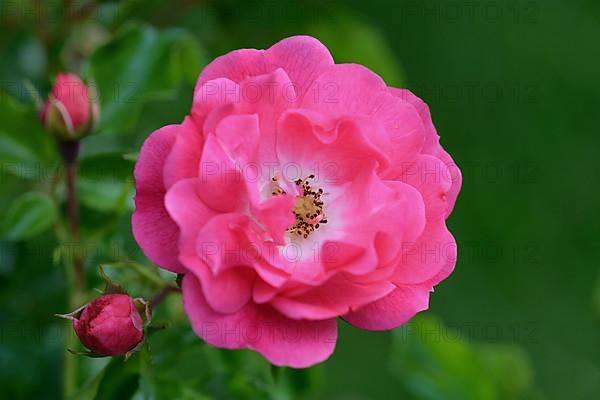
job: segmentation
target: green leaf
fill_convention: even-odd
[[[138,353],[125,362],[123,357],[116,357],[112,359],[103,372],[102,378],[98,385],[98,389],[94,399],[99,400],[130,400],[138,389],[140,382],[140,363],[141,353]]]
[[[6,240],[22,240],[30,238],[42,232],[51,226],[55,220],[56,216],[56,208],[51,198],[46,194],[39,192],[29,192],[22,195],[13,202],[8,211],[3,224],[3,235]]]
[[[479,353],[486,370],[494,384],[499,398],[506,399],[515,399],[522,398],[524,393],[527,393],[533,384],[533,372],[530,366],[530,361],[524,352],[517,346],[506,344],[491,344],[480,347]]]
[[[169,281],[165,279],[159,274],[158,269],[154,266],[147,266],[132,262],[121,262],[117,263],[107,263],[102,265],[101,267],[108,267],[111,269],[122,269],[131,271],[136,274],[136,281],[144,280],[151,284],[156,288],[160,288],[169,283]]]
[[[462,331],[454,332],[437,319],[429,315],[425,316],[421,315],[394,332],[394,340],[392,348],[391,370],[411,393],[419,399],[432,400],[486,400],[531,398],[533,387],[531,365],[519,346],[507,344],[472,344],[466,341]]]
[[[136,152],[132,153],[128,153],[123,155],[123,158],[126,160],[134,162],[138,162],[137,161],[139,157],[139,152]]]
[[[180,37],[178,41],[174,44],[173,53],[171,58],[173,73],[175,79],[180,79],[187,82],[195,83],[205,62],[207,57],[193,36],[185,34]]]
[[[202,56],[197,42],[182,29],[170,29],[160,32],[147,25],[129,25],[112,40],[99,48],[93,53],[84,65],[84,70],[89,79],[96,83],[100,100],[100,112],[101,116],[98,131],[102,132],[121,133],[132,128],[143,104],[151,100],[172,97],[181,81],[185,79],[196,79],[202,66]]]
[[[118,212],[122,211],[129,205],[128,201],[133,193],[133,172],[134,162],[126,159],[119,153],[106,153],[88,157],[81,160],[79,168],[78,188],[78,192],[81,202],[86,206],[92,209],[100,211],[109,212],[113,211]]]
[[[145,383],[144,377],[149,372],[151,359],[149,346],[145,343],[139,351],[131,356],[127,361],[122,357],[114,357],[92,378],[76,393],[72,400],[129,400],[134,398],[135,393],[143,387]]]
[[[95,377],[83,385],[79,391],[70,399],[72,400],[93,400],[95,399],[101,382],[104,376],[106,368],[100,371]]]
[[[52,142],[52,138],[43,131],[39,122],[35,108],[33,104],[22,104],[7,94],[0,92],[0,141],[0,162],[2,166],[2,176],[8,173],[25,179],[37,181],[53,179],[53,170],[57,167],[55,147]]]
[[[208,345],[198,338],[188,325],[179,323],[149,338],[153,353],[153,372],[150,376],[157,399],[266,399],[273,398],[272,381],[269,363],[257,353],[247,350],[234,351],[215,348]]]

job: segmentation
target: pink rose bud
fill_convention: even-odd
[[[79,316],[73,320],[74,329],[81,342],[90,350],[97,355],[104,356],[116,356],[123,355],[135,348],[143,340],[143,321],[132,298],[125,294],[109,294],[95,299],[84,307]]]
[[[85,85],[78,76],[68,73],[59,73],[56,79],[55,84],[49,97],[44,104],[40,113],[40,119],[45,129],[63,140],[72,140],[79,139],[90,131],[94,123],[98,118],[98,106],[91,95],[89,86]]]

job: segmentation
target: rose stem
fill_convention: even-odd
[[[75,277],[75,291],[76,295],[74,299],[77,302],[82,300],[81,297],[85,289],[85,274],[83,266],[83,261],[79,249],[80,244],[79,231],[79,209],[76,190],[77,160],[79,149],[79,141],[69,141],[59,143],[60,152],[66,169],[67,177],[67,208],[70,232],[71,239],[75,248],[73,252],[73,265]],[[82,304],[72,304],[72,306],[78,307]]]
[[[59,151],[62,157],[66,170],[67,202],[67,215],[69,222],[70,239],[74,247],[72,249],[72,259],[68,261],[67,269],[72,271],[67,273],[72,275],[71,283],[69,293],[69,299],[71,310],[81,306],[85,293],[85,272],[83,266],[83,261],[79,248],[80,244],[79,229],[79,210],[76,189],[77,165],[77,160],[79,152],[79,141],[59,142]],[[70,348],[75,350],[78,346],[78,341],[72,331],[72,327],[68,326],[66,330],[68,336],[65,341],[66,348],[64,357],[65,367],[63,379],[63,394],[65,399],[73,398],[77,389],[78,363],[78,356],[71,354],[66,350]]]
[[[167,285],[163,287],[152,297],[150,303],[152,307],[153,308],[160,304],[170,293],[181,292],[180,288],[174,285]]]

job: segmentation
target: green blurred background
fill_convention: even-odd
[[[1,170],[0,335],[0,399],[60,399],[66,325],[51,315],[69,311],[63,262],[75,245],[64,240],[64,178],[53,142],[41,132],[35,113],[36,92],[45,96],[57,71],[71,70],[96,83],[100,93],[102,117],[96,133],[84,140],[78,190],[82,206],[82,251],[91,287],[102,287],[95,271],[100,263],[109,264],[107,272],[137,295],[147,296],[173,277],[159,272],[142,256],[130,234],[133,188],[131,173],[137,151],[148,133],[168,123],[179,123],[189,111],[194,83],[201,68],[215,56],[241,47],[264,48],[292,34],[313,34],[328,46],[337,62],[361,62],[380,74],[391,85],[410,88],[429,104],[443,144],[463,171],[463,187],[449,225],[459,244],[459,259],[454,274],[435,289],[430,309],[396,332],[363,332],[340,321],[339,343],[329,361],[308,370],[271,371],[265,360],[248,351],[223,351],[209,348],[193,335],[181,310],[179,296],[171,296],[156,316],[172,321],[171,327],[150,337],[150,350],[124,364],[119,360],[81,359],[78,398],[143,399],[271,398],[344,399],[600,399],[600,293],[599,252],[600,225],[595,204],[599,197],[600,3],[594,0],[402,1],[130,1],[122,2],[1,0],[0,5],[0,154]]]

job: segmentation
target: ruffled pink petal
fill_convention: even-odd
[[[169,244],[170,247],[178,246],[180,262],[190,270],[201,268],[207,268],[204,266],[182,261],[183,259],[190,260],[198,259],[196,252],[196,241],[199,231],[216,215],[214,211],[208,208],[199,198],[196,191],[196,179],[187,179],[178,182],[170,188],[165,197],[165,205],[168,212],[179,228],[180,233],[178,242],[177,239]]]
[[[265,52],[265,56],[268,68],[272,69],[281,68],[286,71],[294,87],[295,91],[298,95],[297,101],[300,101],[302,96],[309,94],[311,90],[318,90],[312,85],[316,78],[334,64],[333,58],[326,47],[315,38],[308,36],[296,36],[284,39],[274,45]],[[290,101],[295,100],[290,97]]]
[[[409,185],[398,181],[383,181],[372,171],[365,169],[345,190],[338,198],[331,202],[330,208],[339,208],[344,211],[338,216],[343,222],[341,228],[342,232],[336,241],[351,243],[364,247],[369,246],[374,246],[376,234],[380,232],[393,236],[395,240],[385,240],[377,244],[381,246],[387,245],[386,250],[379,246],[378,251],[384,258],[382,264],[400,253],[404,242],[414,242],[420,237],[426,225],[425,203],[420,192]]]
[[[363,131],[358,123],[350,119],[327,121],[313,112],[306,112],[300,109],[293,109],[282,115],[278,125],[277,148],[278,159],[284,164],[289,163],[297,163],[306,168],[314,169],[317,174],[317,180],[327,184],[340,184],[346,181],[354,179],[362,170],[369,167],[375,162],[378,169],[385,169],[389,164],[389,160],[383,151],[374,146],[368,138],[368,133]]]
[[[265,62],[263,50],[249,49],[242,49],[232,51],[215,59],[203,69],[196,85],[194,98],[197,94],[207,82],[221,78],[225,78],[234,82],[238,83],[249,77],[264,74],[269,72]]]
[[[166,190],[163,181],[162,168],[180,129],[180,125],[170,125],[156,131],[147,138],[142,148],[135,168],[134,175],[136,183],[135,210],[132,217],[132,228],[134,237],[142,249],[144,253],[151,261],[164,268],[177,273],[181,273],[185,271],[177,259],[177,249],[173,247],[178,241],[179,229],[167,212],[164,205],[164,198]]]
[[[414,107],[387,93],[381,94],[377,100],[376,110],[365,123],[374,137],[373,141],[386,151],[391,161],[389,168],[381,176],[390,179],[397,179],[398,171],[402,171],[403,166],[415,160],[422,151],[425,140],[425,129],[421,120]]]
[[[326,242],[323,246],[323,253],[321,261],[329,273],[333,272],[344,271],[353,274],[362,275],[370,272],[377,267],[378,263],[377,253],[368,238],[366,242],[360,241],[362,243],[351,243],[340,240],[331,240]]]
[[[316,39],[308,36],[295,36],[284,39],[265,51],[252,49],[235,50],[216,59],[204,68],[197,83],[195,93],[207,82],[219,78],[226,78],[238,83],[250,77],[266,74],[280,68],[284,70],[290,78],[293,88],[290,93],[295,92],[299,95],[289,96],[291,102],[298,102],[302,95],[308,92],[315,78],[333,64],[333,60],[327,48]]]
[[[429,154],[443,161],[449,170],[452,184],[447,194],[448,202],[448,215],[451,213],[462,184],[462,176],[460,170],[449,154],[443,149],[439,142],[440,138],[431,119],[429,108],[425,102],[408,90],[404,89],[389,88],[389,92],[395,96],[404,100],[414,106],[421,118],[425,127],[426,138],[423,150],[423,154]]]
[[[400,182],[381,181],[373,171],[366,169],[335,198],[329,204],[329,210],[339,210],[334,217],[328,216],[331,220],[326,229],[330,229],[321,242],[319,238],[320,230],[312,239],[308,239],[308,245],[299,249],[307,254],[300,260],[295,258],[296,252],[292,251],[290,255],[284,251],[283,257],[274,257],[271,263],[291,273],[289,282],[295,284],[292,291],[288,285],[280,289],[285,297],[295,297],[308,291],[313,287],[321,285],[332,276],[341,271],[362,277],[352,280],[359,284],[375,283],[379,281],[378,277],[390,277],[392,273],[390,262],[400,257],[403,241],[416,241],[423,231],[425,224],[425,210],[421,194],[414,188],[407,184]],[[383,272],[377,271],[379,267],[387,269]]]
[[[405,174],[406,181],[420,191],[424,199],[426,210],[427,224],[423,233],[417,240],[403,242],[403,253],[395,271],[393,281],[398,283],[409,284],[415,284],[429,281],[436,284],[453,270],[457,256],[457,249],[456,242],[446,226],[445,220],[448,213],[448,205],[447,194],[453,182],[444,178],[447,174],[447,165],[440,160],[430,155],[421,155],[411,169],[410,173]]]
[[[216,239],[202,245],[198,244],[202,231],[211,226],[214,220],[218,220],[220,216],[203,204],[197,195],[195,178],[177,182],[168,192],[166,198],[166,204],[170,214],[179,226],[181,233],[179,241],[179,261],[190,271],[205,283],[203,287],[206,298],[212,307],[223,312],[233,312],[238,310],[248,302],[251,296],[255,273],[248,269],[235,268],[228,271],[213,271],[206,262],[211,256],[219,261],[224,254],[222,242]],[[217,223],[213,225],[222,228],[223,224]],[[239,252],[234,252],[234,256],[239,256]]]
[[[276,244],[280,245],[284,244],[284,236],[291,225],[295,222],[295,218],[292,211],[293,211],[296,201],[294,197],[290,195],[278,195],[269,198],[256,206],[252,206],[252,213],[264,226],[269,235],[269,239],[273,240]]]
[[[260,138],[259,122],[259,118],[258,114],[246,114],[244,115],[234,115],[228,116],[222,119],[216,128],[215,134],[220,144],[226,152],[229,157],[236,163],[236,167],[244,172],[249,167],[253,165],[249,164],[255,160],[255,152],[258,146]],[[244,176],[244,178],[253,178],[253,176]]]
[[[352,325],[362,329],[376,331],[387,330],[396,328],[404,324],[419,312],[427,309],[429,301],[429,288],[426,286],[399,286],[386,296],[376,301],[362,307],[343,316],[344,320]]]
[[[401,177],[402,181],[414,187],[422,194],[425,201],[428,220],[435,218],[445,220],[449,213],[448,208],[448,194],[453,185],[450,170],[445,162],[431,155],[422,154],[417,157],[414,162],[405,165],[403,173]]]
[[[198,196],[206,206],[217,212],[231,212],[237,210],[241,210],[247,205],[246,185],[240,166],[231,158],[215,136],[211,134],[206,139],[201,159],[198,166],[197,193]]]
[[[241,96],[242,100],[239,105],[241,112],[258,114],[260,134],[260,145],[258,149],[257,158],[263,167],[267,163],[277,162],[277,158],[275,154],[276,133],[277,123],[280,117],[293,103],[290,99],[290,90],[293,94],[293,87],[289,77],[284,69],[279,68],[267,74],[249,78],[240,83]]]
[[[242,101],[241,90],[238,83],[226,78],[219,77],[205,82],[201,85],[197,84],[192,106],[192,116],[199,126],[203,126],[204,134],[215,133],[214,129],[219,121],[226,115],[228,115],[234,107]],[[224,111],[223,106],[227,106]]]
[[[209,274],[204,275],[200,279],[202,283],[202,289],[206,300],[212,309],[221,313],[235,313],[245,306],[251,298],[254,284],[256,278],[256,274],[252,269],[246,268],[230,268],[215,275]]]
[[[384,176],[395,179],[394,172],[405,162],[411,162],[419,153],[424,145],[425,137],[425,129],[418,113],[413,106],[389,93],[388,88],[384,81],[377,75],[364,66],[353,64],[338,64],[329,68],[315,80],[314,86],[321,89],[320,95],[306,96],[300,106],[310,110],[316,110],[330,117],[351,116],[365,126],[364,129],[368,134],[369,141],[387,155],[391,162],[390,171]]]
[[[322,254],[319,241],[314,241],[306,246],[302,246],[294,242],[288,243],[282,248],[278,246],[269,251],[268,263],[276,269],[287,272],[287,276],[286,283],[290,283],[297,284],[306,290],[312,286],[318,285],[326,281],[329,275],[324,266],[322,260]]]
[[[279,117],[285,110],[294,104],[290,99],[295,97],[293,84],[284,69],[279,68],[267,73],[254,76],[250,76],[237,83],[224,78],[206,82],[196,93],[194,101],[193,112],[196,120],[202,120],[205,134],[215,132],[218,125],[223,119],[231,115],[240,114],[256,114],[258,117],[260,137],[258,152],[256,157],[264,168],[264,163],[272,163],[277,161],[274,153],[276,128]],[[209,109],[209,114],[204,116]]]
[[[222,213],[217,215],[209,221],[199,230],[196,241],[196,251],[199,256],[209,267],[215,275],[230,268],[240,266],[246,266],[251,267],[258,258],[258,252],[256,246],[247,238],[248,227],[251,222],[247,216],[239,213]]]
[[[162,179],[167,190],[180,180],[196,177],[198,174],[198,165],[203,149],[203,137],[202,133],[190,117],[186,117],[183,122],[170,152],[164,163],[164,170],[162,174]]]
[[[334,318],[320,321],[295,320],[287,318],[267,305],[258,305],[250,303],[236,313],[225,314],[216,312],[206,302],[199,282],[193,275],[187,274],[184,279],[182,291],[184,307],[196,334],[212,345],[229,349],[248,348],[260,353],[273,365],[305,368],[326,360],[333,352],[337,338],[337,325]]]
[[[439,221],[428,224],[420,238],[415,242],[403,243],[403,253],[392,278],[393,282],[400,284],[417,284],[432,280],[436,277],[444,277],[442,271],[452,271],[456,262],[457,256],[457,248],[455,240],[442,221]]]
[[[206,262],[210,255],[219,261],[224,254],[223,249],[224,244],[216,240],[199,247],[198,241],[203,230],[210,226],[214,221],[219,219],[221,215],[217,215],[203,204],[197,196],[194,178],[178,182],[167,193],[166,202],[169,212],[180,227],[181,233],[179,243],[179,261],[192,273],[204,282],[205,297],[214,309],[224,312],[235,312],[245,305],[251,297],[253,283],[256,275],[254,271],[246,268],[231,268],[227,270],[213,271]],[[240,253],[234,251],[233,255],[237,257]],[[216,227],[222,227],[223,224],[216,223]]]
[[[269,284],[263,280],[259,279],[255,283],[253,290],[253,301],[258,304],[266,303],[272,300],[276,296],[280,289]]]
[[[449,277],[454,270],[456,264],[457,256],[457,246],[455,242],[447,248],[444,255],[445,261],[441,269],[432,277],[422,284],[432,288],[437,285],[442,281]]]
[[[241,266],[253,269],[258,275],[270,285],[277,287],[283,285],[289,276],[289,272],[276,267],[269,261],[277,254],[277,250],[271,245],[266,244],[256,236],[260,228],[245,215],[237,213],[218,214],[205,224],[198,232],[195,247],[196,258],[203,260],[203,265],[216,275],[228,269]]]
[[[322,74],[315,79],[314,86],[320,90],[305,96],[299,107],[319,111],[331,117],[337,117],[349,115],[370,115],[376,111],[375,105],[381,104],[379,98],[387,89],[387,85],[379,76],[362,65],[354,64],[336,64],[326,69]]]
[[[336,317],[345,314],[353,308],[357,308],[377,300],[383,297],[394,290],[396,286],[386,280],[365,285],[351,281],[343,274],[336,274],[331,279],[320,285],[309,289],[302,294],[294,297],[282,296],[275,297],[270,303],[279,311],[289,317],[295,319],[304,318],[314,320],[321,320]]]

